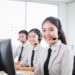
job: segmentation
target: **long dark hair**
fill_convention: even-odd
[[[42,27],[44,23],[48,21],[49,22],[56,26],[58,30],[58,39],[60,39],[62,43],[67,44],[65,35],[63,30],[62,29],[61,23],[59,19],[54,17],[48,17],[43,21],[42,25]]]

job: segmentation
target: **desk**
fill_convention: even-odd
[[[17,74],[28,75],[34,75],[34,73],[30,71],[17,71],[16,70]]]
[[[29,71],[16,71],[17,75],[34,75],[34,73]],[[0,71],[0,75],[9,75],[4,72],[5,71]]]

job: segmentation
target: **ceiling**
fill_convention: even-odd
[[[52,1],[63,2],[71,2],[75,0],[49,0],[47,1]]]
[[[62,2],[66,3],[70,3],[75,2],[75,0],[12,0],[15,1],[26,1],[33,2],[37,2],[50,3],[52,2],[57,3],[55,2],[59,3],[63,3]]]

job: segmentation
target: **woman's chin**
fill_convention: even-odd
[[[51,40],[50,40],[46,40],[46,42],[50,45],[51,45],[55,42]]]
[[[49,44],[51,41],[49,40],[44,40]]]

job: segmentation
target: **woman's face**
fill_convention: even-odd
[[[38,37],[38,35],[34,32],[33,31],[29,33],[28,38],[29,41],[32,46],[36,45],[34,44],[39,44]]]
[[[25,43],[27,41],[26,36],[24,33],[20,33],[19,36],[19,40],[21,43]]]
[[[58,30],[56,26],[48,21],[47,21],[43,24],[42,28],[43,34],[43,36],[45,40],[49,45],[53,45],[57,40],[58,39],[53,40],[55,39],[53,38],[58,38]]]

